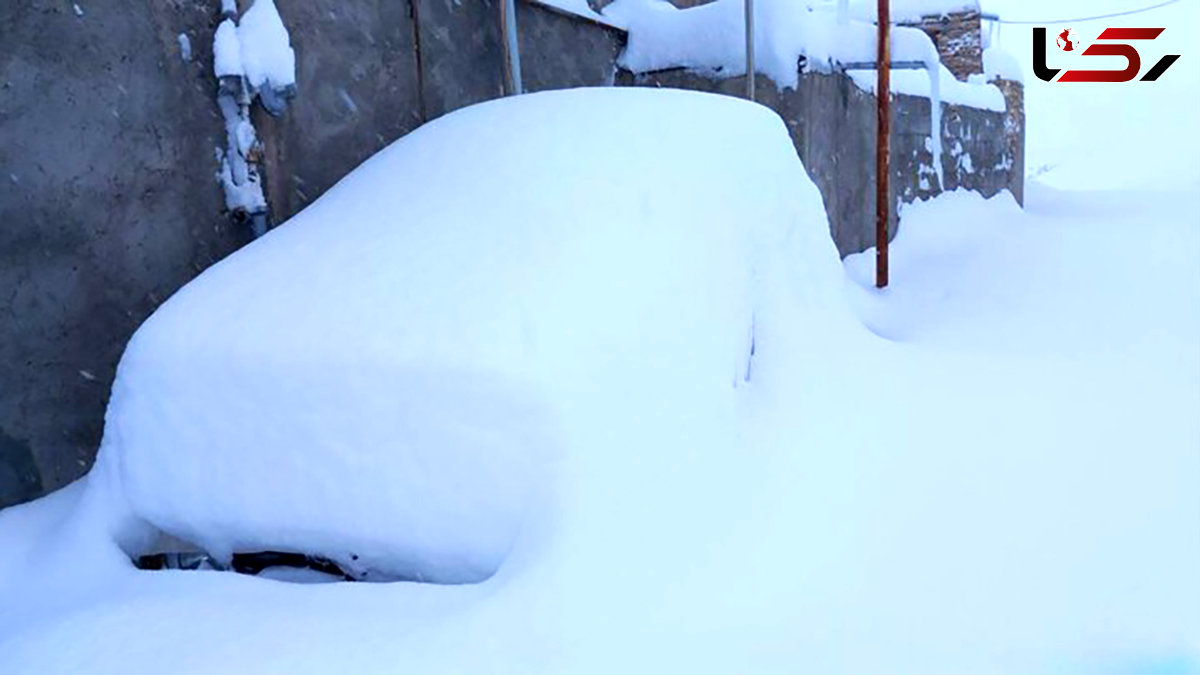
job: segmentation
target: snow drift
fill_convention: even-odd
[[[136,333],[121,360],[96,471],[109,473],[133,515],[224,558],[237,551],[280,550],[322,555],[371,574],[439,582],[478,582],[496,571],[520,533],[528,510],[551,511],[547,488],[561,444],[555,430],[588,383],[616,381],[647,396],[697,392],[696,411],[730,410],[734,388],[750,377],[756,314],[765,259],[794,226],[802,222],[823,271],[808,270],[836,289],[840,275],[820,198],[795,155],[782,122],[766,108],[725,97],[678,92],[600,90],[542,94],[488,103],[441,118],[380,152],[287,224],[210,269],[161,307]]]
[[[1024,211],[1007,195],[948,194],[907,208],[893,251],[893,287],[873,290],[870,253],[838,263],[817,196],[771,114],[743,102],[670,91],[564,91],[506,100],[447,117],[375,160],[313,209],[184,290],[135,340],[120,381],[149,393],[116,392],[102,461],[83,482],[0,514],[0,673],[17,674],[211,672],[234,669],[287,675],[332,672],[1006,674],[1193,673],[1200,662],[1200,514],[1196,502],[1200,441],[1200,278],[1194,192],[1064,193],[1033,184]],[[325,427],[303,418],[335,398],[322,387],[283,391],[290,405],[238,391],[247,386],[272,395],[284,374],[316,382],[303,368],[323,368],[338,393],[356,381],[402,411],[415,400],[433,414],[482,414],[450,394],[482,381],[473,401],[529,413],[529,424],[479,421],[474,445],[430,456],[431,509],[444,509],[452,468],[470,477],[482,451],[529,459],[527,473],[496,462],[528,491],[516,541],[496,574],[481,584],[294,584],[236,574],[136,570],[112,540],[138,531],[141,513],[160,526],[175,520],[233,548],[216,519],[266,510],[265,500],[322,503],[323,527],[348,516],[352,477],[374,493],[377,549],[423,555],[446,540],[420,541],[387,520],[418,475],[395,469],[417,448],[408,435],[384,438],[392,479],[354,476],[347,467],[363,450],[314,443],[289,431],[276,415],[311,430]],[[373,346],[317,313],[274,338],[287,348],[266,351],[263,331],[305,303],[279,292],[280,285],[322,301],[319,310],[333,319],[368,315],[356,303],[412,312],[355,326],[381,339]],[[491,287],[529,292],[521,361],[509,360],[517,339],[498,330],[514,312]],[[234,423],[247,433],[266,428],[300,446],[205,443]],[[295,541],[331,545],[328,531],[300,528],[300,515],[272,514]],[[458,286],[398,287],[363,298],[348,292],[391,277]],[[486,549],[462,521],[446,531],[474,555]],[[235,326],[270,295],[277,320]],[[407,357],[429,355],[424,387],[407,380]],[[507,436],[520,427],[542,443],[545,461]],[[280,246],[319,266],[300,270],[280,262]],[[517,246],[532,227],[544,227],[537,253]],[[361,367],[353,380],[330,362],[334,353]],[[178,313],[196,307],[215,324],[186,323]],[[253,544],[279,540],[253,519]],[[878,339],[846,312],[847,293],[858,309]],[[465,269],[468,247],[496,253]],[[156,413],[188,415],[174,429],[153,418]],[[302,361],[295,333],[306,334],[312,357]],[[432,441],[444,423],[420,419]],[[185,362],[199,354],[214,376]],[[172,356],[165,340],[188,348]]]

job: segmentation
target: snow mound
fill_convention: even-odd
[[[237,36],[240,43],[241,58],[248,81],[254,89],[263,89],[265,84],[274,89],[283,89],[295,84],[295,54],[290,44],[289,34],[272,0],[255,0],[254,5],[242,15],[237,27]]]
[[[984,72],[988,81],[1002,79],[1017,82],[1024,82],[1024,69],[1018,60],[1009,52],[999,47],[989,47],[983,51],[983,62]]]
[[[226,76],[241,76],[244,72],[241,54],[241,46],[238,40],[237,26],[233,20],[225,19],[218,27],[215,33],[213,45],[214,57],[214,73],[218,78]]]
[[[563,418],[625,391],[667,398],[694,391],[699,411],[729,409],[750,373],[755,331],[770,323],[758,310],[767,265],[785,238],[802,243],[810,257],[801,276],[824,286],[822,297],[838,297],[842,277],[819,196],[795,154],[782,121],[766,108],[732,98],[685,92],[605,89],[545,93],[490,102],[443,117],[378,153],[295,218],[207,271],[164,304],[131,338],[114,383],[94,484],[123,493],[129,520],[139,519],[223,557],[237,551],[280,550],[319,554],[371,575],[450,583],[479,581],[495,573],[521,535],[530,513],[549,514]]]

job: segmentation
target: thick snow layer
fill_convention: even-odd
[[[214,73],[218,78],[226,76],[243,76],[244,70],[237,26],[232,19],[226,19],[220,23],[215,33],[213,45],[214,57]]]
[[[618,59],[621,66],[637,73],[683,66],[727,77],[746,73],[745,6],[742,0],[722,0],[683,10],[664,0],[617,0],[604,11],[628,29],[628,45]],[[854,63],[859,66],[846,71],[856,86],[874,93],[877,86],[877,71],[860,67],[875,62],[876,26],[862,21],[849,21],[828,6],[793,0],[761,0],[755,3],[755,70],[768,75],[782,88],[799,86],[799,59],[806,56],[808,69],[837,70]],[[941,63],[933,41],[921,29],[897,27],[891,33],[893,60],[923,62],[924,71],[894,70],[890,82],[890,91],[930,98],[930,148],[935,158],[942,156],[941,121],[943,102],[1002,112],[1006,109],[1003,95],[993,84],[959,82]],[[933,163],[940,184],[945,184],[940,160]]]
[[[632,91],[589,91],[495,102],[441,119],[381,152],[284,227],[212,268],[161,307],[130,340],[114,386],[98,470],[115,472],[135,515],[223,557],[236,550],[291,550],[317,554],[396,576],[435,581],[477,581],[495,572],[518,536],[528,510],[549,508],[537,501],[564,441],[556,436],[564,393],[580,380],[617,377],[631,388],[729,392],[747,376],[760,251],[801,223],[823,257],[832,255],[821,201],[790,146],[780,119],[764,108],[726,97]],[[589,200],[596,188],[628,199]],[[604,126],[619,132],[580,134]],[[826,283],[837,274],[824,261]]]
[[[984,50],[982,58],[984,70],[987,81],[991,81],[998,78],[1018,82],[1024,82],[1024,70],[1018,60],[1011,54],[1002,48],[998,47],[991,47]]]
[[[587,0],[533,0],[534,2],[556,8],[565,12],[586,18],[593,21],[619,28],[624,28],[621,24],[611,19],[592,9]]]
[[[895,94],[904,94],[934,99],[940,97],[942,103],[959,105],[998,112],[1005,111],[1005,100],[1002,92],[996,86],[982,82],[964,82],[957,80],[949,70],[939,62],[937,66],[938,78],[936,85],[928,70],[901,69],[892,71],[890,77],[890,90]],[[875,94],[877,86],[877,74],[874,69],[849,70],[847,73],[861,89]],[[931,85],[939,86],[939,91],[935,93],[931,90]]]
[[[254,0],[254,4],[240,18],[237,28],[237,36],[240,43],[241,57],[245,74],[252,87],[258,90],[268,86],[274,89],[282,89],[295,84],[295,55],[291,46],[288,32],[272,0]]]
[[[829,287],[833,249],[814,245],[802,220],[776,250],[789,267],[772,267],[751,382],[737,389],[674,387],[665,378],[632,375],[618,359],[559,379],[561,457],[551,506],[535,514],[536,531],[511,553],[500,573],[482,585],[290,584],[223,573],[135,573],[96,532],[115,506],[98,498],[121,494],[102,474],[33,504],[0,513],[0,673],[202,673],[235,667],[259,673],[395,672],[612,673],[1193,674],[1200,667],[1200,270],[1189,256],[1200,247],[1190,193],[1058,193],[1033,183],[1023,211],[1005,194],[988,201],[965,191],[906,208],[892,251],[893,287],[869,291],[870,253],[846,261],[850,280]],[[658,173],[631,196],[630,211],[658,215],[657,186],[673,184],[653,151],[641,155]],[[873,334],[843,322],[838,307],[851,299]],[[544,186],[577,197],[574,177],[566,171]],[[584,98],[572,116],[616,104]],[[663,121],[663,131],[688,122],[681,109]],[[587,145],[600,127],[575,127]]]
[[[296,675],[337,672],[611,673],[615,672],[1068,675],[1162,675],[1200,672],[1200,417],[1200,277],[1196,195],[1200,181],[1169,188],[1196,175],[1195,135],[1167,133],[1190,118],[1163,114],[1196,101],[1196,72],[1185,57],[1154,87],[1081,86],[1054,100],[1030,77],[1030,128],[1061,145],[1027,147],[1049,161],[1061,149],[1092,174],[1057,168],[1084,191],[1063,192],[1030,182],[1023,211],[1010,198],[954,193],[906,208],[892,252],[892,287],[870,291],[870,254],[846,260],[844,278],[823,228],[799,218],[791,236],[772,247],[756,312],[751,382],[702,387],[658,375],[658,347],[547,376],[559,448],[544,509],[535,509],[499,572],[482,584],[292,584],[219,572],[136,572],[112,540],[132,548],[139,533],[115,471],[100,466],[82,482],[31,504],[0,512],[0,672],[11,675],[250,672]],[[644,144],[624,156],[633,189],[613,172],[588,172],[596,138],[616,143],[636,108],[573,91],[571,144],[543,153],[561,170],[535,186],[506,179],[506,160],[471,168],[477,143],[454,147],[468,169],[463,180],[435,155],[432,170],[397,177],[388,185],[458,183],[451,212],[470,215],[481,238],[518,198],[540,204],[557,194],[574,219],[618,194],[638,221],[663,214],[660,191],[691,170]],[[691,124],[692,104],[686,96],[660,121],[664,134]],[[778,209],[807,213],[815,192],[802,180]],[[499,179],[513,195],[497,202],[476,199],[475,188]],[[1135,154],[1111,148],[1116,131],[1140,142],[1169,134]],[[431,207],[415,212],[398,208],[397,223],[442,222]],[[591,306],[563,300],[556,315],[574,322]],[[773,217],[762,203],[736,217],[742,223]],[[355,222],[336,208],[320,211],[338,229]],[[536,117],[518,136],[559,127]],[[847,298],[870,330],[845,318]],[[440,249],[422,247],[424,264],[435,266]],[[1095,2],[1077,2],[1070,11],[1095,11]],[[528,275],[548,274],[531,258]]]
[[[745,20],[742,0],[723,0],[687,9],[678,9],[665,0],[618,0],[604,9],[604,13],[629,28],[629,43],[619,59],[623,67],[636,72],[682,67],[735,76],[746,73]],[[862,21],[838,22],[836,11],[828,5],[789,0],[759,0],[755,4],[755,43],[756,69],[783,87],[797,87],[799,75],[798,59],[806,56],[810,69],[835,70],[844,64],[875,62],[876,26]],[[944,102],[1004,111],[1003,96],[994,86],[961,83],[941,67],[941,97]],[[892,32],[892,59],[935,63],[938,52],[927,34],[917,28],[895,27]],[[893,92],[932,97],[929,74],[919,71],[894,70],[891,84]],[[869,91],[875,91],[874,70],[849,70],[856,84]]]
[[[891,22],[916,23],[927,17],[938,17],[953,13],[968,11],[979,11],[980,7],[978,0],[891,0],[889,7]],[[878,0],[849,0],[848,7],[849,16],[862,21],[875,22],[877,18]],[[836,0],[818,0],[819,4],[827,7],[836,4]]]

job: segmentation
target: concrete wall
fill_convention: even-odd
[[[417,35],[406,2],[375,2],[364,0],[276,0],[289,28],[296,57],[297,97],[282,118],[272,118],[257,106],[252,116],[264,147],[266,194],[275,224],[299,212],[365,159],[423,123],[415,46]]]
[[[156,306],[190,278],[247,240],[221,216],[222,196],[213,179],[213,151],[223,133],[212,95],[210,40],[212,16],[208,3],[146,0],[84,4],[82,17],[75,14],[71,3],[52,0],[0,3],[0,230],[0,505],[24,499],[72,480],[88,468],[102,429],[102,417],[117,360],[129,335]],[[183,61],[177,35],[190,35],[193,61]]]
[[[516,3],[520,53],[525,90],[529,92],[586,86],[604,86],[613,84],[616,68],[616,60],[624,44],[625,33],[607,26],[562,13],[533,2]]]
[[[225,144],[223,124],[215,102],[211,42],[220,3],[215,0],[124,0],[82,4],[82,17],[60,0],[27,0],[0,4],[0,440],[0,507],[28,499],[71,481],[89,468],[101,434],[103,413],[117,362],[130,334],[153,309],[185,282],[250,239],[247,230],[230,224],[216,180],[214,149]],[[277,0],[297,53],[297,96],[283,118],[271,118],[259,109],[253,115],[261,140],[267,200],[276,224],[301,210],[367,157],[429,119],[503,93],[503,47],[497,0]],[[873,99],[841,76],[806,74],[798,90],[780,91],[760,76],[760,101],[781,113],[810,172],[825,196],[835,238],[843,254],[867,247],[873,226]],[[718,80],[680,71],[635,76],[617,72],[614,64],[625,38],[621,31],[520,0],[517,9],[524,80],[528,90],[611,85],[673,86],[742,95],[745,78]],[[963,140],[976,168],[994,166],[997,153],[1023,148],[1023,118],[947,107],[944,133]],[[928,129],[928,101],[899,97],[892,145],[897,199],[929,194],[916,180]],[[1001,171],[959,172],[957,155],[946,154],[948,185],[964,184],[990,194],[1004,185],[1019,193],[1023,165]],[[183,59],[178,35],[188,35],[192,59]],[[1019,108],[1020,91],[1010,87],[1007,93]]]
[[[875,96],[858,88],[849,78],[841,74],[809,72],[801,75],[798,88],[780,90],[768,77],[759,74],[756,84],[758,102],[778,112],[786,123],[799,156],[824,197],[833,237],[842,256],[865,250],[874,245],[875,199]],[[990,196],[1005,188],[1023,196],[1023,151],[1019,158],[1012,153],[1017,144],[1023,149],[1023,121],[1016,141],[1005,134],[1011,119],[1003,113],[943,104],[942,131],[944,148],[941,160],[947,189],[969,188]],[[926,144],[930,131],[929,99],[899,94],[893,97],[890,191],[893,205],[933,196],[941,191]],[[745,77],[722,78],[681,69],[635,75],[624,70],[617,74],[618,85],[679,88],[745,97]],[[894,237],[897,226],[896,207],[891,211],[889,233]]]

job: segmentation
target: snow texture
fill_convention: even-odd
[[[620,23],[611,19],[592,9],[587,0],[533,0],[534,2],[556,8],[562,11],[592,20],[607,25],[619,28],[625,28]]]
[[[969,11],[979,11],[980,7],[978,0],[891,0],[889,7],[889,12],[892,23],[918,23],[925,17],[939,17],[954,13]],[[849,3],[848,13],[851,17],[861,21],[876,23],[878,5],[877,0],[854,0]],[[832,4],[835,0],[821,0],[820,4],[826,5]]]
[[[179,33],[177,36],[177,41],[180,51],[180,58],[186,62],[190,62],[192,58],[192,47],[189,36],[185,33]]]
[[[1010,53],[999,47],[991,47],[983,51],[983,62],[984,74],[987,80],[1003,79],[1018,82],[1024,82],[1024,70],[1018,61]]]
[[[740,381],[747,367],[759,247],[778,240],[798,221],[825,256],[832,255],[820,199],[788,145],[781,121],[767,110],[725,97],[631,91],[596,91],[488,104],[432,123],[381,153],[276,233],[221,262],[164,305],[134,336],[120,364],[99,463],[118,476],[135,516],[224,558],[236,550],[300,550],[394,577],[444,582],[479,581],[496,572],[535,502],[562,443],[555,435],[561,377],[596,378],[595,369],[650,390],[665,383],[721,393]],[[542,187],[579,168],[579,156],[612,192],[641,196],[576,208],[593,184],[589,179],[540,199]],[[605,104],[615,104],[622,132],[584,142],[575,131],[582,115],[600,125]],[[630,171],[625,158],[646,146],[663,158]],[[673,176],[648,192],[646,178],[670,170]],[[669,117],[686,104],[690,123],[680,126]],[[823,263],[827,284],[836,274],[836,257]],[[464,184],[475,186],[470,201],[456,196]],[[492,169],[503,162],[513,169],[498,177]],[[469,161],[454,149],[473,146]],[[416,182],[400,176],[444,177]]]
[[[220,23],[215,33],[213,45],[214,61],[214,74],[219,78],[227,76],[242,77],[245,71],[241,55],[241,46],[238,36],[237,26],[233,20],[227,19]]]
[[[678,9],[665,0],[618,0],[604,9],[605,16],[618,20],[629,29],[629,44],[620,57],[620,65],[637,73],[681,67],[730,76],[744,75],[746,69],[745,24],[744,5],[740,0],[723,0],[687,9]],[[861,21],[838,22],[836,8],[827,3],[816,5],[790,0],[760,0],[756,3],[755,40],[756,68],[782,87],[796,88],[799,76],[798,59],[805,56],[808,68],[825,71],[838,70],[843,64],[874,62],[877,32],[874,24]],[[944,102],[1003,111],[1003,96],[994,86],[960,83],[946,71],[939,84]],[[892,60],[932,62],[937,56],[936,48],[927,34],[917,28],[895,27],[892,32]],[[929,76],[898,70],[893,73],[892,91],[930,98],[933,93]],[[874,72],[850,71],[857,85],[874,92]]]
[[[237,28],[237,36],[241,50],[241,59],[245,75],[254,89],[270,88],[276,90],[287,88],[295,85],[295,55],[290,43],[290,37],[273,0],[254,0],[253,5],[240,17]]]
[[[662,90],[563,91],[506,99],[448,115],[381,153],[291,222],[212,269],[170,301],[139,330],[122,363],[98,465],[83,481],[33,503],[0,512],[0,673],[24,675],[242,671],[296,675],[337,672],[664,673],[842,673],[1059,675],[1195,673],[1200,666],[1200,472],[1200,276],[1194,190],[1062,192],[1031,182],[1024,211],[1009,197],[956,192],[903,209],[888,291],[871,290],[871,252],[838,264],[817,193],[802,171],[781,122],[764,109],[731,99]],[[471,535],[471,518],[432,533],[400,526],[434,522],[461,488],[491,495],[524,487],[534,494],[496,574],[481,584],[300,584],[214,572],[136,572],[123,551],[147,546],[156,525],[195,531],[234,548],[279,541],[260,527],[270,520],[306,546],[339,538],[320,529],[352,515],[347,531],[385,549],[405,540],[434,548],[454,538],[483,553],[492,534]],[[479,478],[491,450],[532,470],[496,460],[506,487]],[[1169,146],[1158,157],[1172,171],[1196,157]]]

